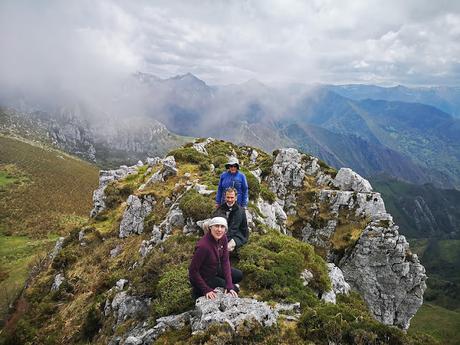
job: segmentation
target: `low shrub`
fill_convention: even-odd
[[[192,189],[187,191],[181,199],[179,206],[183,213],[184,217],[189,217],[196,221],[208,218],[210,217],[213,211],[214,207],[214,201],[209,197],[199,194],[196,190]]]
[[[102,327],[102,314],[100,310],[96,305],[92,305],[87,314],[81,329],[80,334],[81,340],[86,341],[91,341]]]
[[[259,294],[264,300],[280,300],[309,302],[314,303],[315,295],[310,288],[304,287],[300,277],[301,272],[305,269],[309,269],[314,274],[314,279],[310,284],[311,288],[322,292],[330,289],[330,283],[325,262],[315,254],[312,246],[289,236],[283,235],[273,230],[264,235],[253,234],[250,239],[249,243],[241,249],[241,260],[239,265],[245,274],[244,285],[250,292]]]
[[[186,264],[169,270],[160,276],[157,287],[157,298],[152,301],[152,310],[156,317],[167,316],[165,315],[176,314],[189,310],[194,306],[194,301],[192,297],[192,292],[188,277],[188,270]]]
[[[169,152],[168,155],[169,157],[170,155],[174,156],[175,160],[179,162],[199,164],[205,162],[210,163],[209,160],[208,156],[205,155],[199,152],[192,147],[182,147]]]
[[[123,202],[132,194],[134,190],[133,186],[129,185],[118,186],[116,183],[111,183],[105,188],[104,193],[105,197],[104,201],[106,205],[106,207],[110,209],[114,208]]]
[[[260,184],[256,177],[249,171],[245,168],[241,168],[241,173],[242,171],[245,175],[248,183],[248,187],[249,199],[251,200],[255,200],[259,197],[260,191]]]

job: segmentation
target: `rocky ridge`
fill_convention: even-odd
[[[93,195],[94,207],[88,225],[57,246],[52,258],[52,268],[41,281],[49,283],[47,291],[57,298],[74,294],[73,299],[64,302],[68,307],[59,311],[62,318],[72,311],[78,316],[79,305],[89,305],[85,309],[86,321],[68,323],[66,332],[79,339],[117,344],[148,344],[173,334],[190,331],[188,342],[213,341],[216,330],[226,329],[229,344],[245,334],[257,334],[282,339],[287,322],[293,324],[295,329],[291,342],[316,339],[307,322],[335,310],[321,307],[324,303],[355,310],[347,301],[356,298],[364,299],[363,309],[348,321],[354,327],[364,327],[359,320],[372,323],[372,317],[382,323],[407,329],[411,318],[422,304],[426,275],[416,256],[410,253],[407,241],[399,233],[380,196],[367,181],[349,169],[335,171],[316,158],[291,149],[276,150],[272,156],[251,147],[240,147],[210,138],[200,140],[173,151],[165,158],[150,158],[133,166],[100,172],[100,185]],[[230,156],[238,158],[247,176],[251,191],[247,214],[251,232],[250,242],[239,254],[239,264],[247,276],[242,286],[242,298],[235,299],[221,293],[216,301],[198,299],[194,305],[190,298],[186,268],[201,230],[201,222],[212,212],[214,191],[222,166]],[[78,267],[91,265],[91,254],[103,258],[94,268],[101,279]],[[344,328],[335,340],[355,339],[351,328]],[[96,301],[86,291],[90,280],[94,280]],[[313,309],[316,317],[304,317]],[[312,245],[328,263],[315,254]],[[266,301],[279,301],[274,305]]]

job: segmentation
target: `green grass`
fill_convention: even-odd
[[[45,255],[46,251],[51,248],[57,236],[52,237],[40,240],[33,239],[23,236],[8,236],[0,235],[0,291],[2,291],[0,301],[0,318],[8,311],[8,304],[12,302],[22,288],[28,275],[30,265],[34,263],[38,255]]]
[[[449,345],[460,344],[460,312],[453,311],[431,304],[424,304],[418,311],[417,313],[411,321],[411,325],[408,332],[409,335],[413,334],[418,331],[426,333],[432,336],[436,339],[440,341],[441,344]]]
[[[9,234],[22,235],[29,235],[35,237],[46,237],[48,233],[60,230],[64,233],[69,229],[57,229],[56,224],[62,223],[62,216],[72,216],[87,217],[91,208],[92,193],[98,183],[98,169],[93,165],[71,157],[59,151],[36,146],[16,139],[0,136],[0,170],[2,174],[1,185],[8,183],[7,188],[0,189],[0,227]],[[23,183],[10,182],[20,179]]]

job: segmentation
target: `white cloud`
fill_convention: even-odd
[[[96,84],[98,88],[105,88],[112,80],[137,70],[149,71],[162,77],[191,72],[208,82],[216,84],[237,83],[253,78],[266,82],[322,82],[329,83],[362,82],[396,84],[458,84],[460,57],[460,1],[378,1],[286,0],[222,1],[101,1],[2,1],[0,5],[0,49],[3,55],[0,64],[0,85],[29,83],[38,87],[52,83],[81,90],[95,84],[94,75],[98,75]]]

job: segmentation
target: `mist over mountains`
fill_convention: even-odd
[[[408,182],[420,184],[430,183],[443,188],[460,188],[460,121],[451,115],[458,114],[458,88],[422,88],[412,89],[404,87],[384,88],[370,85],[313,85],[293,84],[271,87],[254,80],[239,84],[211,86],[190,73],[166,79],[162,79],[150,74],[138,72],[111,85],[98,100],[96,95],[52,93],[46,97],[44,93],[2,90],[0,104],[18,116],[47,123],[47,136],[60,147],[103,165],[110,164],[118,154],[131,163],[148,155],[161,154],[181,142],[180,136],[206,137],[210,136],[256,146],[270,151],[283,146],[292,146],[314,154],[335,167],[348,166],[367,177],[384,173]],[[450,110],[451,114],[437,108],[433,104],[445,110]]]

